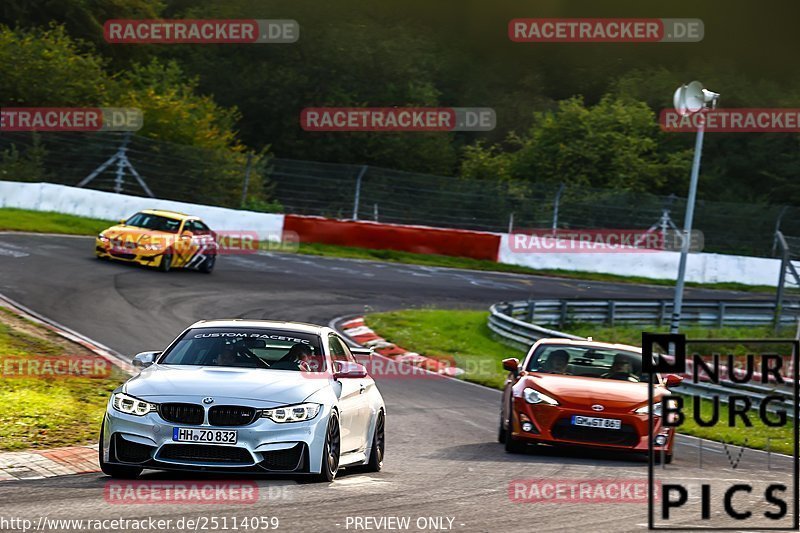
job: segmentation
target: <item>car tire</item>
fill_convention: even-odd
[[[171,253],[163,254],[158,268],[162,272],[169,272],[172,266],[172,259],[173,257]]]
[[[509,407],[507,421],[508,429],[505,434],[505,438],[504,443],[506,452],[514,454],[517,454],[525,452],[527,448],[527,444],[513,437],[511,429],[512,425],[511,417],[512,415],[512,405],[510,402]]]
[[[369,462],[364,466],[363,471],[368,472],[378,472],[382,470],[384,458],[385,446],[385,414],[380,410],[376,419],[375,428],[370,455]]]
[[[104,433],[104,422],[102,423],[100,434],[98,452],[98,460],[101,471],[105,474],[113,478],[122,479],[135,479],[142,473],[143,468],[139,467],[109,464],[104,461],[103,437]]]
[[[210,255],[204,260],[199,268],[200,272],[208,274],[212,273],[215,265],[216,259],[216,255]]]
[[[333,482],[338,471],[341,448],[340,429],[338,416],[334,410],[329,418],[321,462],[321,472],[313,476],[316,481],[323,482]]]
[[[507,437],[507,431],[504,425],[504,418],[502,408],[500,414],[500,419],[498,432],[498,436],[497,438],[499,443],[505,444]]]

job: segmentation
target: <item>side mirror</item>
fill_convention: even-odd
[[[142,369],[146,368],[154,364],[156,357],[162,352],[158,351],[139,352],[133,359],[132,364],[135,368]]]
[[[512,373],[516,376],[519,374],[519,360],[516,358],[507,358],[502,361],[502,365],[504,369]]]
[[[666,388],[676,387],[680,385],[684,379],[682,376],[675,374],[667,374],[665,377],[665,384]]]
[[[184,230],[181,235],[181,238],[186,239],[190,239],[193,237],[193,233],[191,231],[185,230]]]
[[[119,224],[124,225],[126,224],[127,220],[128,219],[120,219],[119,222]]]
[[[372,362],[374,350],[371,348],[365,348],[359,347],[357,348],[349,348],[354,357],[358,360],[367,361]]]
[[[346,361],[334,361],[334,371],[333,378],[336,380],[344,378],[365,378],[367,375],[367,371],[365,366],[359,363],[355,363]]]

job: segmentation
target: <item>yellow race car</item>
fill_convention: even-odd
[[[166,272],[173,268],[188,268],[211,274],[215,264],[219,249],[217,242],[217,235],[198,217],[165,210],[144,210],[99,233],[96,239],[95,255],[101,259],[110,259],[135,263],[156,268]]]

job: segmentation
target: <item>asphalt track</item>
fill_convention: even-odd
[[[523,455],[508,455],[496,441],[500,392],[453,380],[400,379],[378,381],[387,405],[387,459],[384,471],[376,475],[343,473],[332,486],[302,483],[287,479],[260,479],[261,497],[256,505],[109,505],[104,498],[105,477],[97,473],[0,484],[0,517],[40,518],[170,518],[278,516],[281,531],[355,531],[355,517],[411,517],[408,530],[501,531],[645,531],[647,522],[646,503],[515,503],[508,497],[510,484],[517,479],[578,480],[645,480],[648,465],[619,456],[589,452],[540,450]],[[92,256],[91,238],[0,234],[0,292],[34,310],[124,354],[162,347],[186,326],[198,319],[240,317],[297,320],[326,324],[333,318],[368,311],[427,306],[482,309],[496,301],[534,297],[670,297],[670,288],[467,271],[285,254],[222,257],[213,275],[178,271],[165,274],[136,267],[97,261]],[[722,519],[719,486],[736,480],[781,481],[790,485],[786,498],[791,503],[791,463],[787,458],[748,450],[734,470],[722,446],[681,437],[674,464],[656,473],[666,479],[682,479],[689,484],[712,483],[714,525],[740,526]],[[768,508],[759,492],[736,496],[738,504],[757,513]],[[744,293],[689,290],[688,297],[746,298]],[[144,480],[186,480],[185,474],[145,473]],[[419,527],[426,517],[445,517],[443,529]],[[675,517],[686,525],[699,523],[697,515],[686,512]],[[689,499],[696,514],[697,500]]]

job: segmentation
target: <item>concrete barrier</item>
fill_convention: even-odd
[[[498,255],[498,262],[540,269],[556,269],[570,271],[579,271],[641,277],[655,279],[676,279],[680,253],[669,251],[649,251],[641,253],[630,252],[588,253],[574,252],[568,253],[550,252],[528,253],[516,251],[510,244],[511,235],[503,234]],[[687,262],[686,280],[690,282],[709,283],[735,282],[750,285],[777,286],[780,269],[780,260],[776,259],[705,253],[690,253]]]
[[[313,216],[285,215],[284,231],[292,231],[298,235],[301,242],[309,242],[375,249],[386,249],[424,254],[433,254],[473,258],[492,261],[497,261],[497,254],[501,235],[493,233],[454,229],[379,223],[366,221],[336,220]]]
[[[284,215],[246,211],[174,201],[133,196],[46,183],[27,183],[0,181],[0,207],[9,207],[39,211],[48,211],[112,221],[127,218],[136,212],[145,209],[160,209],[181,212],[201,217],[215,231],[250,231],[258,234],[258,238],[264,240],[279,241],[282,237]]]

